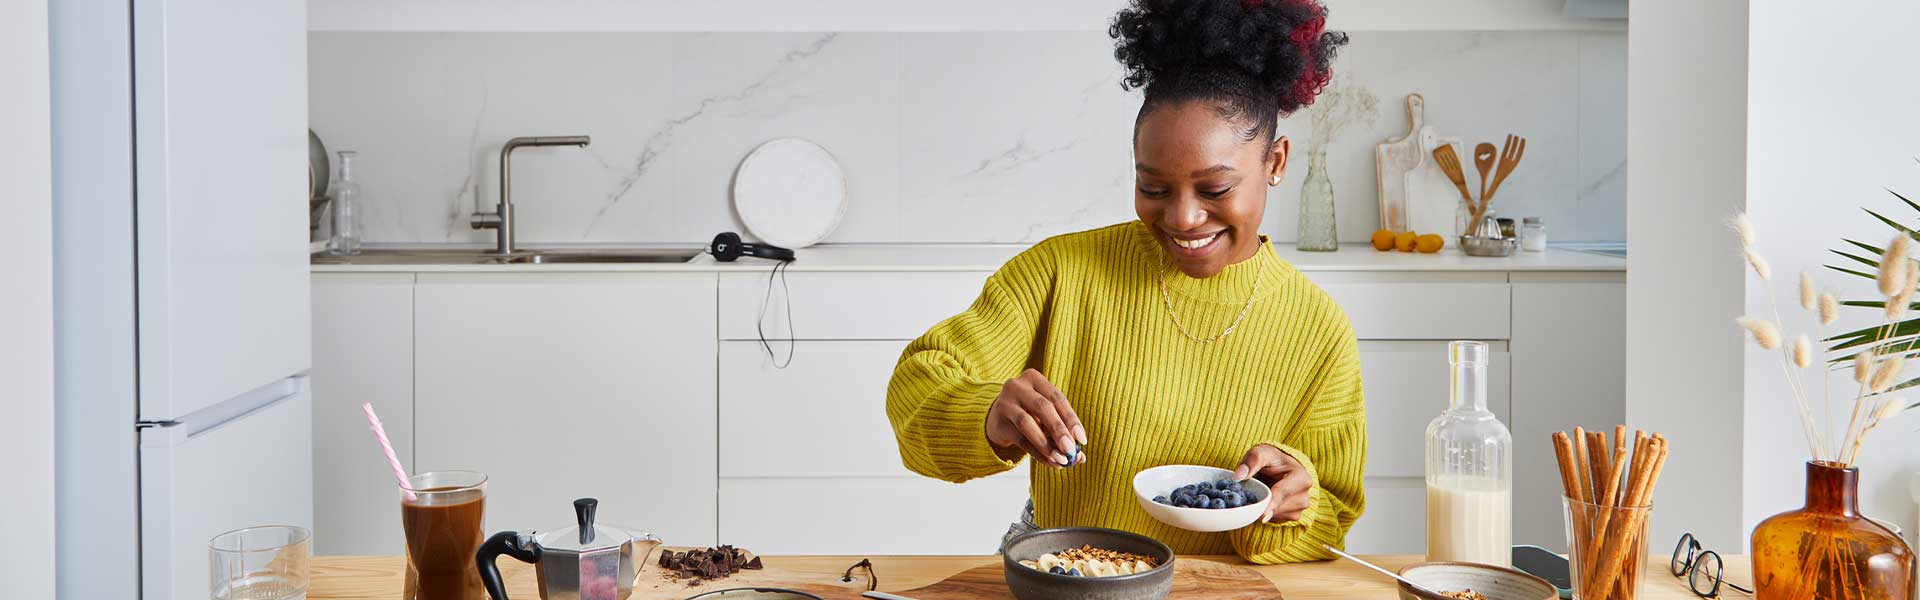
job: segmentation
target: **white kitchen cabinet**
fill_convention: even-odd
[[[315,461],[313,478],[315,529],[326,534],[315,537],[315,554],[383,555],[404,553],[396,483],[362,413],[361,404],[370,402],[379,414],[398,457],[407,465],[414,465],[413,343],[413,273],[327,273],[312,277],[313,361],[310,376],[313,404],[313,433]]]
[[[903,466],[885,409],[887,386],[906,341],[800,341],[794,348],[793,362],[787,369],[776,369],[759,342],[726,341],[720,344],[720,435],[726,442],[720,449],[720,477],[916,477]],[[775,350],[784,360],[784,342],[777,342]]]
[[[1511,343],[1514,420],[1509,422],[1516,442],[1515,543],[1532,543],[1565,552],[1561,487],[1555,454],[1549,450],[1551,434],[1578,426],[1612,432],[1612,426],[1624,423],[1625,283],[1623,273],[1514,275],[1514,335]]]
[[[712,273],[473,273],[420,274],[415,297],[416,470],[473,469],[488,475],[487,528],[497,530],[552,529],[573,523],[572,499],[598,497],[601,522],[651,532],[678,545],[702,545],[715,543],[717,492],[715,279]]]
[[[1448,408],[1450,371],[1446,350],[1447,341],[1384,341],[1362,340],[1360,353],[1363,387],[1366,405],[1369,453],[1366,475],[1370,477],[1424,477],[1424,436],[1428,424]],[[1503,423],[1512,424],[1511,397],[1507,380],[1511,358],[1504,341],[1490,341],[1487,397],[1488,407]]]
[[[721,540],[766,554],[880,555],[885,554],[954,555],[992,554],[997,551],[1002,535],[1019,516],[1029,495],[1024,465],[1012,472],[958,484],[918,477],[848,478],[723,478],[720,483]]]
[[[1363,482],[1367,504],[1363,515],[1350,530],[1346,538],[1345,551],[1360,554],[1425,554],[1425,486],[1423,478],[1390,477],[1386,478],[1367,477]]]
[[[731,340],[788,339],[813,339],[913,340],[941,320],[966,310],[981,293],[989,272],[803,272],[785,274],[786,286],[775,283],[769,291],[769,277],[760,273],[729,273],[720,275],[719,305],[721,339]],[[761,316],[763,304],[773,307]],[[791,333],[787,317],[791,313]]]

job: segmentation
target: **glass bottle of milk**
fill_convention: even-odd
[[[1426,517],[1427,561],[1465,561],[1511,567],[1512,525],[1512,439],[1508,430],[1487,407],[1486,376],[1489,353],[1488,344],[1475,341],[1453,341],[1448,348],[1451,369],[1450,404],[1447,410],[1431,422],[1426,432]]]

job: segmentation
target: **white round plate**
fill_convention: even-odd
[[[788,248],[803,248],[819,242],[833,232],[846,212],[846,185],[843,171],[832,155],[817,144],[799,138],[781,138],[766,142],[755,149],[745,158],[734,179],[732,193],[735,210],[750,233],[767,243]]]
[[[1177,507],[1154,502],[1153,497],[1171,494],[1174,489],[1190,484],[1232,478],[1233,471],[1214,467],[1191,465],[1166,465],[1143,470],[1136,474],[1132,482],[1138,504],[1155,519],[1178,528],[1201,532],[1217,532],[1238,529],[1253,523],[1262,516],[1271,500],[1269,487],[1256,479],[1249,479],[1241,483],[1242,488],[1258,499],[1254,502],[1237,508],[1209,509]]]

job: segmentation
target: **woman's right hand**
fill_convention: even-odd
[[[1017,449],[1053,466],[1069,466],[1079,447],[1087,442],[1085,429],[1062,392],[1035,369],[1027,369],[1019,376],[1006,382],[991,406],[987,417],[986,432],[989,443],[997,450]]]

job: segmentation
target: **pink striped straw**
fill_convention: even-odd
[[[378,442],[402,489],[411,502],[419,499],[411,487],[410,480],[395,453],[388,437],[379,419],[370,403],[363,403],[363,411]]]

